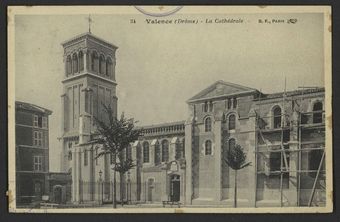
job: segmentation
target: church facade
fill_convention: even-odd
[[[143,136],[128,147],[126,153],[136,162],[136,166],[125,175],[118,178],[117,196],[129,203],[161,203],[165,201],[180,203],[186,205],[233,206],[235,177],[235,171],[225,163],[227,151],[239,145],[243,148],[251,165],[238,171],[237,176],[238,207],[291,206],[323,205],[325,201],[325,160],[324,149],[325,143],[324,88],[311,88],[271,94],[265,94],[256,89],[224,81],[217,81],[186,101],[189,109],[189,115],[186,120],[143,127]],[[106,120],[100,104],[110,105],[117,116],[117,105],[115,71],[116,58],[115,53],[118,47],[89,33],[85,33],[63,43],[65,69],[62,100],[62,171],[72,172],[72,203],[95,202],[102,203],[112,200],[112,169],[110,155],[95,158],[101,148],[92,142],[96,132],[93,117]]]

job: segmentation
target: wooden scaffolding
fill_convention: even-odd
[[[297,205],[300,206],[301,192],[301,175],[315,173],[315,177],[312,182],[313,184],[308,200],[307,206],[312,206],[314,200],[314,204],[318,206],[319,202],[314,199],[317,185],[325,190],[325,186],[322,186],[320,182],[324,172],[325,146],[324,147],[325,139],[318,141],[308,141],[303,138],[306,131],[318,129],[323,134],[325,129],[324,117],[320,123],[315,123],[312,121],[304,122],[305,119],[313,119],[315,114],[322,113],[323,116],[324,111],[303,112],[302,106],[303,94],[303,90],[298,100],[293,98],[287,99],[286,96],[286,92],[283,93],[281,107],[281,123],[279,127],[273,127],[272,124],[268,127],[264,127],[265,118],[270,120],[266,122],[269,122],[274,118],[279,116],[270,115],[262,116],[261,113],[261,104],[262,106],[261,96],[259,97],[257,114],[256,119],[255,136],[256,134],[255,151],[255,167],[256,171],[255,178],[255,196],[257,197],[258,175],[265,173],[258,170],[258,155],[265,155],[265,157],[270,159],[271,153],[280,153],[280,166],[279,170],[271,171],[271,168],[268,173],[274,175],[280,175],[280,206],[283,207],[285,202],[283,192],[283,182],[285,174],[289,176],[289,181],[295,180],[292,184],[296,184],[297,194]],[[317,169],[303,169],[302,164],[303,152],[311,152],[314,150],[321,150],[322,152],[321,158]],[[275,133],[280,133],[280,139],[279,143],[269,144],[265,138],[264,133],[268,134]],[[297,132],[297,148],[291,149],[290,144],[296,141],[290,141],[290,132],[294,127]],[[289,162],[289,155],[297,152],[298,159],[296,169],[291,169]],[[287,113],[285,108],[289,101],[297,105],[297,109],[290,113]],[[292,118],[292,113],[297,111],[297,121],[294,122]],[[290,174],[297,174],[296,178],[291,177]],[[255,200],[255,206],[256,208],[257,199]],[[322,144],[318,146],[314,146],[317,144]],[[267,149],[260,149],[264,147]],[[287,135],[289,136],[287,141]]]

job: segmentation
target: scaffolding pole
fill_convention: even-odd
[[[287,159],[286,154],[283,143],[284,141],[284,132],[283,128],[286,121],[285,103],[286,95],[286,78],[285,76],[284,93],[282,99],[282,104],[281,123],[281,144],[280,142],[281,151],[282,151],[280,155],[280,202],[281,208],[283,205],[283,166],[283,162],[285,165],[285,169],[286,171],[289,169]]]
[[[257,170],[258,172],[257,165],[257,158],[258,142],[258,125],[259,117],[261,109],[261,96],[262,92],[260,92],[259,97],[259,115],[256,114],[255,118],[255,196],[254,205],[255,209],[257,207],[256,202],[257,204]]]
[[[256,207],[257,199],[257,173],[255,173],[255,195],[254,206],[256,209],[257,205]],[[258,147],[258,134],[256,130],[255,132],[255,150],[257,153]],[[255,172],[257,172],[257,154],[256,152],[255,155]],[[255,130],[257,127],[258,117],[256,114],[256,120],[255,125],[256,123]]]
[[[302,154],[302,152],[305,151],[319,150],[323,150],[319,165],[317,170],[308,170],[308,172],[306,173],[312,172],[316,172],[316,175],[313,184],[312,190],[309,199],[308,203],[308,207],[310,207],[313,201],[313,200],[315,193],[317,182],[318,182],[321,171],[324,172],[324,170],[321,170],[324,161],[325,155],[325,145],[314,147],[307,147],[303,150],[302,145],[319,144],[326,142],[324,141],[313,141],[303,142],[302,139],[302,130],[307,128],[304,127],[304,125],[309,125],[307,124],[302,124],[301,118],[302,119],[302,114],[312,114],[312,115],[317,112],[307,112],[305,113],[299,112],[299,163],[299,181],[298,186],[299,184],[298,191],[299,195],[301,192],[301,173],[305,173],[301,170]],[[298,206],[300,206],[300,201],[298,198]]]
[[[317,173],[314,181],[311,195],[309,201],[308,206],[310,207],[314,196],[316,187],[316,182],[317,184],[318,179],[321,169],[324,159],[325,155],[325,151],[324,151],[321,158]]]
[[[258,126],[258,131],[261,137],[261,138],[266,145],[267,149],[266,151],[259,151],[257,145],[256,147],[255,154],[259,153],[270,152],[268,153],[275,152],[280,152],[280,161],[281,159],[280,168],[280,202],[281,208],[283,205],[283,174],[291,171],[286,171],[289,169],[288,164],[286,153],[286,151],[284,148],[284,142],[283,140],[284,136],[284,132],[282,124],[283,124],[283,121],[281,119],[281,142],[276,146],[280,146],[280,149],[276,150],[273,150],[269,148],[272,145],[268,145],[267,142],[264,137],[260,128]],[[281,115],[281,118],[286,115],[284,114],[285,115]],[[257,155],[255,155],[255,156],[257,160]],[[285,166],[282,165],[284,164]],[[257,172],[257,167],[256,170]]]

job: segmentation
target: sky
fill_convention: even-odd
[[[287,79],[286,90],[293,90],[300,86],[324,86],[323,14],[241,14],[201,15],[197,14],[169,16],[165,19],[197,19],[203,23],[189,24],[152,25],[145,22],[145,18],[153,18],[137,13],[133,15],[91,15],[93,22],[91,30],[93,34],[119,47],[116,54],[117,61],[116,71],[118,106],[118,112],[125,112],[126,116],[133,117],[139,121],[139,126],[187,119],[187,105],[185,101],[218,80],[222,80],[258,89],[265,93],[279,92],[284,90],[284,79]],[[61,43],[75,36],[88,31],[87,15],[15,15],[15,99],[35,104],[54,111],[50,117],[50,172],[59,172],[61,145],[57,139],[61,134],[61,110],[62,80],[64,76],[63,51]],[[297,24],[259,24],[258,19],[275,18],[283,19],[296,18]],[[230,23],[220,24],[206,24],[204,20],[217,18],[241,18],[245,21],[241,24]],[[131,18],[135,19],[137,23],[130,23]]]

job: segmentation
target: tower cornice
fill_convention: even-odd
[[[66,41],[61,44],[64,48],[69,46],[73,45],[73,44],[83,40],[91,40],[105,47],[115,51],[118,47],[96,36],[95,36],[91,33],[87,32],[74,37],[74,38],[71,39]]]
[[[64,79],[63,81],[62,79],[62,83],[64,83],[74,80],[84,77],[91,77],[105,81],[112,84],[117,85],[117,83],[115,81],[105,78],[101,76],[90,73],[81,73],[83,74],[74,75]]]

